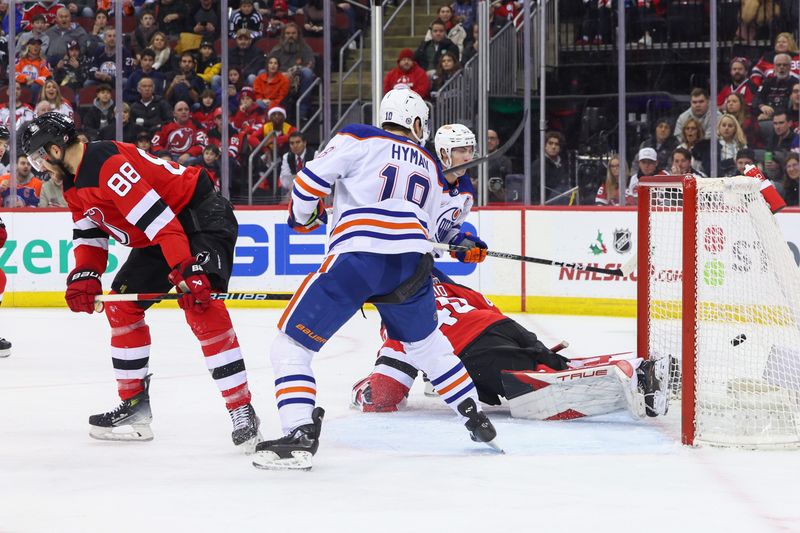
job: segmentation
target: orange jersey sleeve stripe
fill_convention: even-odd
[[[437,391],[440,395],[444,395],[458,386],[462,383],[470,376],[465,372],[460,378],[453,382],[449,385]]]
[[[340,225],[332,232],[331,236],[334,236],[354,226],[364,225],[369,226],[373,226],[388,229],[417,229],[427,236],[427,232],[426,231],[419,222],[401,223],[388,222],[372,219],[357,219]]]
[[[328,195],[329,193],[315,189],[309,185],[301,178],[299,174],[298,174],[295,180],[295,184],[297,185],[305,191],[312,195],[320,198]]]

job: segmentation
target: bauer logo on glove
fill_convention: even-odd
[[[477,236],[469,232],[463,232],[458,234],[448,243],[456,249],[450,251],[451,256],[461,262],[466,263],[479,263],[485,260],[487,253],[487,244]]]

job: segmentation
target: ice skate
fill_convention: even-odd
[[[234,445],[238,447],[247,455],[254,453],[255,447],[261,440],[261,436],[259,431],[260,421],[250,403],[228,411],[233,425],[232,438]]]
[[[474,400],[471,398],[467,398],[458,405],[457,409],[460,414],[468,419],[464,426],[469,430],[471,439],[475,442],[483,442],[500,453],[504,453],[503,449],[498,445],[495,439],[497,434],[496,430],[486,414],[478,410]]]
[[[152,418],[149,396],[149,384],[151,375],[147,375],[143,381],[144,390],[132,398],[122,401],[117,408],[109,412],[90,416],[89,420],[91,437],[100,440],[125,441],[149,441],[153,439],[153,435],[150,425]]]
[[[672,363],[672,357],[669,356],[658,359],[651,359],[643,361],[637,370],[638,384],[639,391],[644,395],[645,411],[648,417],[662,416],[668,413],[668,404],[670,391],[668,385],[670,368]]]
[[[10,356],[12,344],[4,338],[0,338],[0,358],[5,358]]]
[[[256,447],[253,464],[257,468],[269,470],[310,470],[312,466],[312,457],[318,449],[322,420],[324,416],[324,410],[320,407],[316,407],[312,413],[312,423],[303,425],[294,429],[286,436],[279,439],[261,442]]]

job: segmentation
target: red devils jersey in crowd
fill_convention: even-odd
[[[176,215],[188,204],[195,190],[200,169],[195,167],[189,168],[154,157],[130,144],[111,141],[86,143],[84,156],[75,176],[68,176],[63,180],[64,196],[72,213],[74,223],[73,240],[76,265],[82,268],[89,268],[102,273],[106,268],[109,236],[126,246],[138,249],[159,244],[169,265],[174,266],[191,256],[188,240],[184,230]]]
[[[434,290],[438,315],[439,328],[453,346],[454,352],[457,356],[490,326],[499,321],[508,318],[480,293],[463,286],[454,283],[445,276],[438,277],[438,271],[434,270]],[[390,351],[404,353],[401,342],[387,338],[380,350],[382,355],[392,356]]]
[[[167,124],[159,131],[155,134],[151,141],[153,153],[162,150],[167,150],[175,157],[188,153],[193,156],[197,156],[201,154],[204,146],[207,144],[207,137],[201,126],[191,118],[185,124],[179,124],[174,121]]]
[[[40,14],[44,16],[48,27],[54,25],[56,21],[56,14],[59,8],[66,7],[60,2],[45,3],[43,2],[37,2],[23,12],[22,23],[22,27],[27,30],[31,30],[33,17]]]
[[[229,125],[229,144],[228,148],[229,156],[234,159],[238,158],[243,141],[247,133],[238,131],[231,125]],[[221,131],[215,127],[209,131],[207,140],[208,144],[216,146],[221,150]]]

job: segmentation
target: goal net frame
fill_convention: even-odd
[[[750,448],[800,448],[800,377],[800,346],[789,354],[788,389],[774,385],[767,380],[738,378],[734,369],[725,368],[720,374],[728,372],[726,385],[727,393],[736,407],[725,406],[725,399],[721,402],[719,418],[734,427],[742,420],[747,429],[740,435],[718,437],[714,431],[703,432],[698,438],[698,416],[707,417],[709,403],[713,407],[718,400],[701,399],[702,408],[698,408],[698,385],[706,386],[697,379],[707,379],[708,367],[703,368],[706,377],[698,378],[698,367],[708,363],[697,364],[697,360],[712,350],[697,345],[702,326],[698,322],[698,300],[706,321],[709,307],[727,308],[749,306],[713,301],[698,295],[698,282],[701,278],[698,251],[707,259],[711,256],[708,251],[708,242],[703,243],[703,237],[708,238],[707,225],[702,236],[697,217],[708,217],[703,223],[717,215],[730,217],[735,208],[725,212],[728,206],[725,202],[727,192],[720,192],[720,188],[732,188],[736,194],[745,192],[751,196],[737,204],[730,204],[746,212],[743,217],[757,209],[757,215],[751,225],[767,226],[764,221],[771,223],[785,245],[784,240],[770,212],[770,219],[765,218],[762,209],[769,213],[769,209],[759,194],[757,179],[744,177],[728,178],[697,178],[692,175],[643,177],[639,182],[638,197],[638,214],[637,343],[639,357],[649,358],[670,355],[692,354],[691,357],[680,356],[679,398],[673,400],[671,411],[679,407],[681,414],[681,442],[686,445],[706,444]],[[652,252],[656,257],[659,253],[650,241],[664,238],[664,234],[653,228],[659,224],[663,226],[677,225],[675,231],[679,233],[671,244],[680,243],[681,260],[675,269],[658,270],[661,265],[653,265]],[[681,354],[657,354],[658,339],[651,340],[652,335],[664,335],[664,323],[670,324],[666,330],[681,337],[679,345],[674,346]],[[698,193],[699,189],[711,191],[708,196],[716,194],[723,200],[718,211],[710,210],[698,214]],[[681,282],[679,296],[676,286],[662,290],[671,294],[674,305],[660,315],[658,306],[663,303],[657,284],[664,283],[664,271],[668,275],[670,283]],[[759,351],[761,357],[768,361],[778,351],[781,357],[786,357],[782,344],[775,342],[765,357],[765,350]],[[783,326],[797,327],[800,316],[792,308],[788,319],[781,318]],[[772,425],[786,425],[788,436],[769,434]],[[785,259],[779,252],[776,269],[787,266]],[[760,435],[758,429],[752,430],[753,423],[765,428]],[[792,295],[797,285],[791,285],[786,293]],[[736,336],[731,336],[729,344],[736,346]],[[659,212],[670,213],[674,218],[664,215],[652,215]],[[731,283],[730,291],[736,296],[736,287]],[[760,306],[748,305],[752,307],[770,308],[769,303]],[[730,345],[716,351],[731,351]],[[734,367],[734,363],[724,360],[726,366]],[[757,327],[769,328],[757,320]],[[679,325],[670,323],[670,319],[680,321]],[[711,359],[718,366],[721,358]],[[774,231],[770,226],[765,231]],[[792,267],[797,268],[792,258]],[[800,281],[800,271],[796,274]],[[787,246],[785,253],[790,254]],[[670,194],[675,195],[664,200]],[[680,302],[673,301],[680,297]]]

